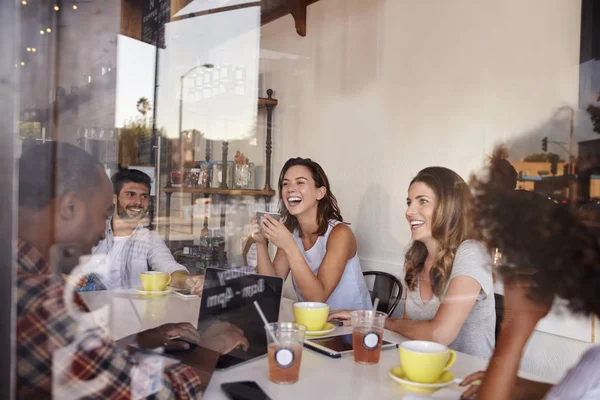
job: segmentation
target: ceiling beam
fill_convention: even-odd
[[[289,14],[294,18],[296,30],[300,36],[305,37],[306,31],[307,7],[312,4],[320,0],[282,0],[281,5],[271,12],[267,14],[263,13],[261,19],[261,24],[264,25]]]

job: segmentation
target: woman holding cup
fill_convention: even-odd
[[[460,176],[450,169],[439,167],[429,167],[420,171],[410,184],[408,191],[406,217],[411,230],[412,243],[405,256],[404,299],[402,318],[388,318],[385,323],[386,328],[411,339],[437,342],[454,350],[484,358],[490,358],[494,347],[495,317],[495,306],[490,256],[483,244],[474,240],[470,207],[471,196],[468,186]],[[329,318],[349,320],[349,312],[333,312]]]
[[[279,276],[285,279],[292,272],[293,285],[300,302],[326,302],[331,310],[342,309],[368,309],[372,307],[369,293],[363,276],[358,257],[356,240],[352,231],[343,221],[336,199],[331,190],[328,178],[319,164],[309,159],[292,158],[285,163],[279,178],[280,211],[283,221],[277,220],[268,215],[261,216],[261,221],[253,220],[258,225],[252,236],[257,245],[258,273],[266,275]],[[271,261],[267,247],[267,239],[278,248],[275,257]]]

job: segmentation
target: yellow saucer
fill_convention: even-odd
[[[147,291],[140,287],[134,289],[140,294],[148,296],[160,296],[165,295],[171,292],[172,289],[168,286],[167,289],[160,291]]]
[[[424,395],[429,395],[442,388],[451,385],[454,380],[454,375],[449,371],[444,371],[440,378],[436,382],[429,384],[413,382],[407,378],[401,366],[396,366],[390,370],[389,374],[392,379],[401,384],[404,389],[411,392]]]
[[[328,322],[324,326],[322,330],[316,331],[306,331],[306,335],[309,336],[320,336],[325,335],[334,331],[336,327],[332,324]]]

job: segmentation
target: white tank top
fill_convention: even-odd
[[[372,304],[365,280],[363,276],[357,252],[352,258],[348,260],[341,278],[338,284],[326,302],[330,307],[330,311],[342,309],[361,310],[372,309]],[[330,220],[328,228],[324,236],[319,236],[316,242],[311,249],[305,250],[298,231],[293,233],[293,237],[311,270],[316,276],[326,253],[327,240],[332,230],[341,221]],[[299,301],[305,301],[292,274],[292,278],[294,288],[298,297]]]

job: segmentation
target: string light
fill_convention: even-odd
[[[45,34],[44,30],[40,30],[40,35],[44,35]]]
[[[51,28],[47,28],[46,31],[49,33],[52,31]]]
[[[54,9],[55,11],[59,11],[60,9],[61,8],[57,5],[54,5]]]
[[[79,7],[75,4],[72,5],[73,10],[77,10],[78,8]]]

